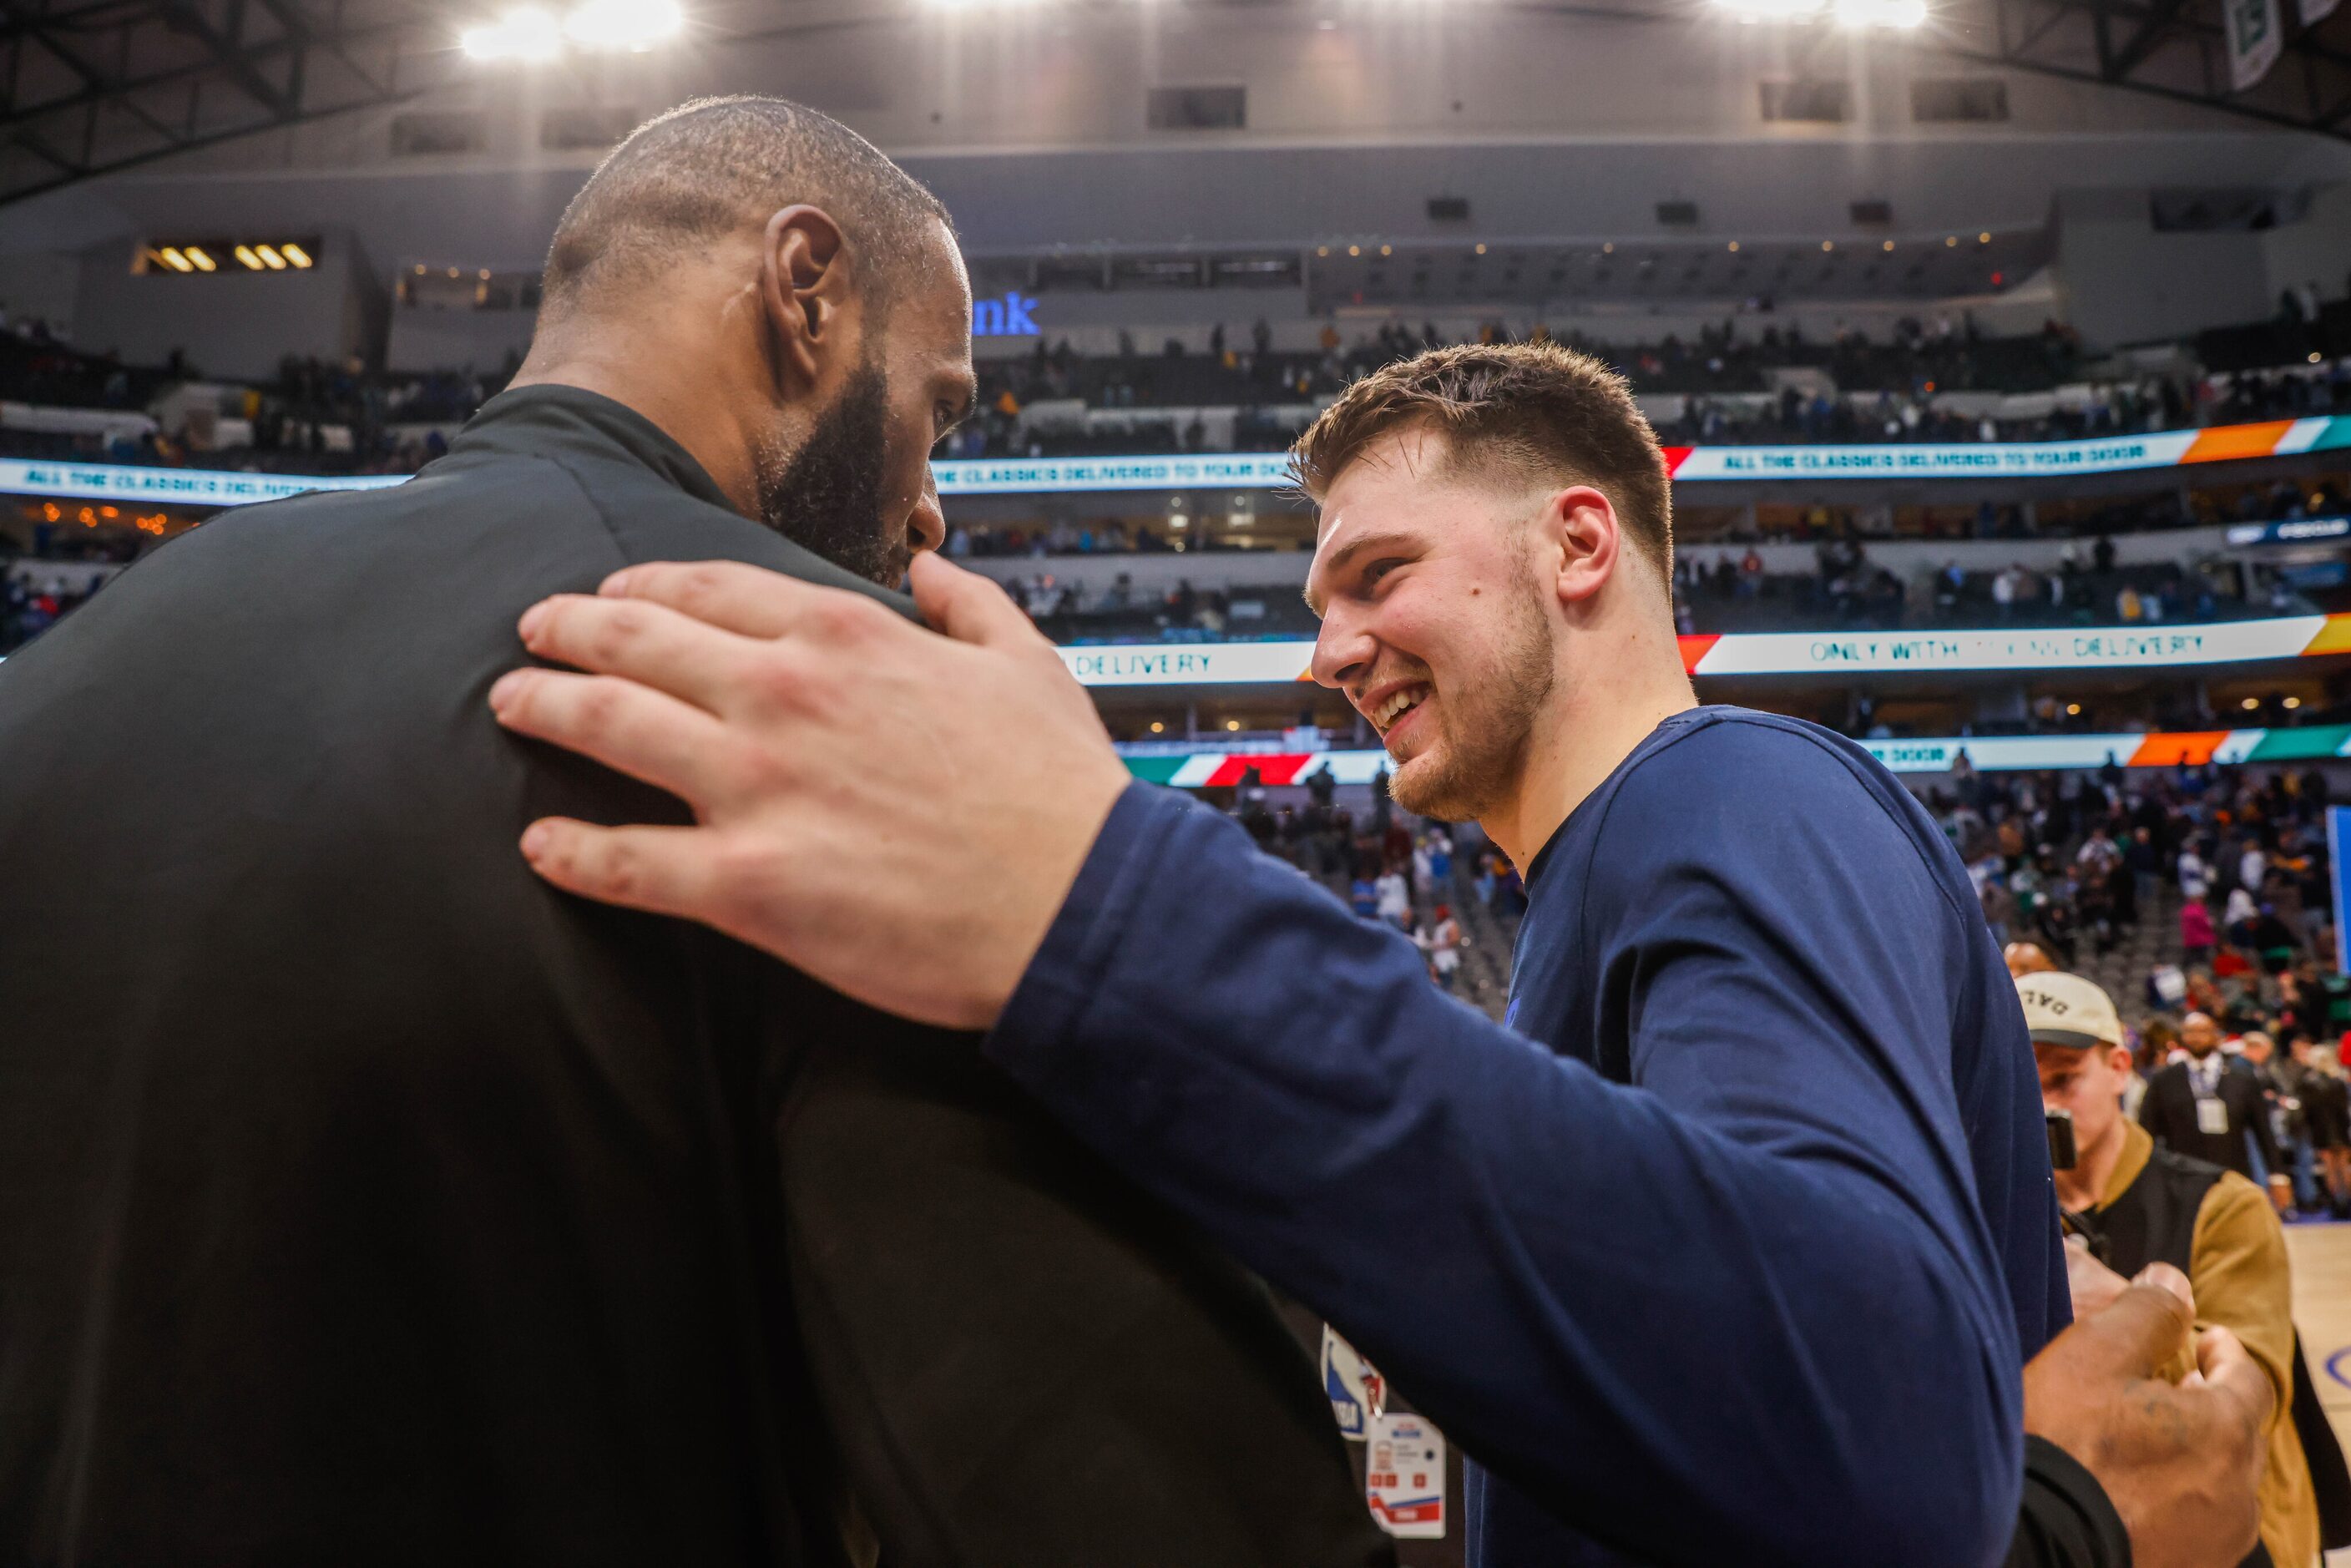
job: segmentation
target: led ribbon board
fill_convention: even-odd
[[[2186,766],[2281,763],[2351,756],[2351,726],[2335,725],[2303,728],[2045,736],[1941,737],[1857,742],[1891,771],[1898,773],[1948,773],[1962,753],[1978,771],[2093,769],[2110,763],[2131,769]],[[1384,751],[1367,749],[1308,753],[1171,752],[1157,748],[1130,752],[1124,758],[1132,774],[1147,781],[1186,788],[1238,786],[1252,768],[1262,785],[1300,785],[1317,773],[1327,773],[1335,784],[1370,784],[1382,768],[1395,766]]]
[[[1667,447],[1666,460],[1675,482],[2064,476],[2294,455],[2351,445],[2351,416],[2319,417],[2123,437],[2037,443]],[[1289,457],[1283,453],[950,460],[931,465],[942,497],[1279,488],[1290,484]],[[227,506],[270,500],[308,490],[371,488],[401,482],[398,476],[306,476],[92,464],[0,460],[0,494]]]
[[[211,507],[230,507],[270,501],[313,491],[379,489],[404,482],[407,475],[317,476],[96,464],[0,459],[0,494]]]
[[[2163,669],[2351,653],[2351,613],[2161,626],[1919,632],[1740,633],[1683,636],[1679,640],[1685,668],[1694,675],[1901,674],[2012,671]],[[1281,682],[1306,679],[1315,645],[1309,640],[1260,643],[1065,646],[1057,650],[1081,684],[1099,686],[1210,685]]]

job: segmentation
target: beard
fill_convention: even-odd
[[[1512,600],[1492,671],[1470,683],[1475,694],[1448,692],[1438,694],[1438,743],[1398,766],[1390,782],[1395,802],[1413,814],[1449,821],[1472,821],[1488,815],[1517,789],[1538,716],[1554,685],[1552,633],[1534,582]]]
[[[852,573],[884,587],[895,588],[903,580],[914,552],[903,528],[894,528],[884,515],[882,489],[887,446],[887,383],[882,368],[869,361],[853,371],[797,451],[785,452],[779,443],[762,443],[754,456],[761,520],[787,538]]]

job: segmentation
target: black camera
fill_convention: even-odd
[[[2050,1157],[2053,1170],[2070,1170],[2078,1163],[2074,1120],[2071,1111],[2045,1109],[2044,1115]]]

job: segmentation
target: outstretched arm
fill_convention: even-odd
[[[1979,1568],[2010,1538],[2022,1472],[2014,1322],[1942,1126],[1916,1109],[1925,1085],[1888,1071],[1836,995],[1771,980],[1752,964],[1791,935],[1745,929],[1697,869],[1656,889],[1715,934],[1703,945],[1656,945],[1640,986],[1645,1091],[1609,1083],[1441,996],[1405,938],[1362,925],[1220,819],[1129,781],[1089,705],[1053,652],[992,585],[925,557],[914,587],[935,638],[861,601],[751,570],[714,566],[632,568],[598,598],[548,601],[522,628],[531,651],[591,672],[517,671],[492,696],[501,720],[670,789],[695,809],[691,830],[535,823],[524,848],[541,874],[578,893],[709,922],[871,1003],[929,1021],[996,1029],[987,1049],[1082,1138],[1352,1335],[1473,1453],[1576,1525],[1641,1556],[1789,1564],[1855,1560]]]

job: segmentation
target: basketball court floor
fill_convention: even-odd
[[[2351,1223],[2289,1225],[2285,1229],[2294,1272],[2295,1318],[2319,1395],[2347,1449],[2351,1449]],[[2327,1554],[2328,1568],[2351,1568],[2351,1548]]]

